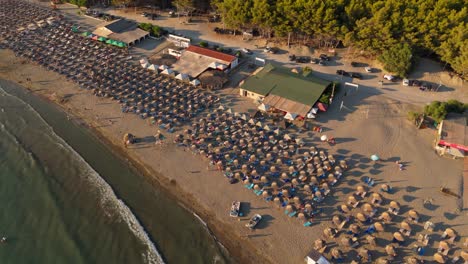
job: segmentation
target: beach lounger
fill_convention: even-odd
[[[310,221],[308,221],[302,225],[305,227],[308,227],[312,225],[312,222]]]
[[[290,215],[287,216],[291,217],[294,217],[297,213],[297,211],[294,211],[288,214]]]

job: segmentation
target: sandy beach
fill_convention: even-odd
[[[58,104],[75,119],[93,130],[114,149],[127,155],[129,160],[166,188],[179,201],[202,217],[221,242],[239,263],[302,263],[305,255],[311,250],[313,242],[322,234],[339,202],[344,202],[348,194],[352,192],[363,176],[369,176],[393,186],[397,191],[393,194],[388,194],[385,198],[397,200],[407,208],[415,209],[436,224],[439,231],[451,225],[461,236],[466,236],[468,218],[458,199],[440,194],[438,190],[442,185],[461,194],[462,178],[462,161],[437,157],[431,147],[434,130],[416,130],[406,119],[406,111],[414,106],[396,101],[370,90],[361,89],[359,94],[349,95],[345,98],[349,110],[339,111],[337,106],[319,118],[324,127],[324,133],[334,136],[339,143],[331,147],[317,140],[320,134],[308,133],[306,139],[336,155],[346,158],[353,169],[345,173],[344,182],[335,188],[332,197],[325,201],[323,216],[318,218],[320,223],[306,229],[296,218],[288,218],[284,213],[238,184],[230,185],[219,172],[208,169],[207,164],[201,157],[175,145],[170,134],[165,134],[167,139],[163,145],[144,143],[124,148],[121,137],[129,131],[139,137],[153,136],[159,129],[134,115],[122,113],[118,104],[110,100],[93,96],[90,91],[83,90],[59,75],[15,57],[11,51],[0,49],[0,77],[18,83],[33,92]],[[265,219],[253,233],[244,227],[247,217],[236,220],[228,216],[229,205],[234,199],[245,203],[246,214],[261,213]],[[383,160],[374,165],[368,158],[371,153],[378,153]],[[396,159],[406,163],[406,169],[400,172],[394,163]],[[423,200],[430,200],[432,206],[424,206]],[[69,99],[60,102],[65,96]]]

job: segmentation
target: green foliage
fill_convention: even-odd
[[[312,71],[312,69],[310,67],[306,66],[302,68],[304,75],[310,74]]]
[[[333,82],[332,84],[327,87],[322,95],[319,99],[319,102],[321,102],[328,105],[330,104],[330,100],[332,97],[332,93],[337,94],[339,91],[340,83],[338,82]],[[306,66],[305,68],[307,68]]]
[[[407,114],[407,116],[408,120],[414,122],[418,119],[421,114],[417,112],[411,111],[410,110]]]
[[[411,67],[412,61],[412,53],[411,49],[408,44],[397,44],[382,52],[382,54],[378,57],[381,62],[384,63],[384,69],[390,72],[395,73],[402,77],[406,77]]]
[[[160,36],[165,34],[166,32],[166,30],[165,30],[160,27],[156,25],[152,25],[151,23],[141,23],[137,26],[141,29],[150,32],[151,34],[152,35],[156,37],[160,37]]]
[[[199,46],[206,48],[209,46],[207,42],[205,41],[201,41],[199,44]]]
[[[330,46],[341,41],[346,45],[354,46],[372,55],[379,55],[392,49],[397,55],[405,55],[404,52],[395,52],[397,47],[405,46],[405,51],[409,50],[415,55],[435,55],[448,64],[457,72],[468,76],[468,30],[467,25],[468,9],[466,5],[466,0],[402,0],[336,0],[332,1],[286,0],[212,0],[212,4],[221,16],[225,25],[232,29],[257,28],[262,35],[268,37],[273,34],[278,37],[285,37],[290,35],[292,41],[313,39],[320,45]],[[407,73],[406,67],[396,65],[396,72]],[[392,61],[389,57],[384,61]]]
[[[435,120],[439,122],[445,118],[447,114],[452,112],[455,113],[462,113],[467,110],[468,110],[468,104],[464,104],[456,100],[450,100],[446,102],[435,101],[431,102],[431,104],[425,106],[424,111],[425,114],[431,117]]]

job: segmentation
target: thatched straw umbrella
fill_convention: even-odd
[[[237,171],[234,175],[234,178],[238,180],[242,179],[241,178],[241,174],[238,172]]]
[[[333,248],[331,251],[332,258],[335,259],[341,259],[342,257],[342,252],[337,248]]]
[[[283,164],[282,159],[278,158],[276,161],[277,166],[278,165],[282,165]]]
[[[280,206],[281,205],[281,201],[279,197],[275,197],[273,201],[276,206]]]
[[[341,210],[345,213],[350,213],[351,211],[347,205],[346,204],[342,204],[340,207]]]
[[[331,228],[329,227],[328,227],[324,229],[323,232],[325,238],[330,238],[334,237],[334,234]]]
[[[390,264],[390,261],[385,258],[379,258],[376,263],[379,264]]]
[[[395,247],[393,245],[389,244],[385,247],[385,250],[387,254],[388,255],[392,257],[396,257],[397,253],[396,255]]]
[[[267,184],[269,182],[267,177],[266,176],[262,176],[260,179],[260,180],[263,184]]]
[[[284,197],[289,197],[289,191],[287,189],[283,189],[282,192]]]
[[[400,224],[401,229],[406,230],[404,231],[410,232],[412,230],[410,225],[405,221],[402,221]]]
[[[310,177],[310,183],[314,185],[318,185],[319,184],[318,180],[315,176],[311,176],[313,177]]]
[[[363,211],[367,214],[372,213],[374,209],[369,203],[364,203],[361,208],[362,208]]]
[[[299,183],[298,179],[294,178],[293,178],[291,182],[294,186],[298,186],[299,184]]]
[[[404,242],[405,240],[404,236],[399,232],[395,232],[394,234],[393,232],[393,239],[399,242]]]
[[[376,238],[374,236],[370,235],[369,235],[367,236],[366,237],[366,241],[370,244],[368,245],[375,246],[376,246]]]
[[[348,204],[352,206],[353,207],[355,207],[358,203],[358,202],[355,197],[351,195],[352,196],[348,196]]]
[[[342,222],[342,221],[339,215],[334,215],[332,218],[332,223],[336,226],[340,226]]]
[[[450,250],[450,245],[445,241],[439,241],[438,250],[438,252],[442,253],[443,255],[447,255]]]
[[[313,159],[313,163],[314,165],[318,165],[321,164],[321,161],[319,157],[315,156]]]
[[[318,250],[324,247],[325,245],[325,241],[321,239],[318,239],[314,241],[314,249]]]
[[[385,232],[385,229],[383,224],[379,222],[375,222],[374,225],[376,231],[379,232]]]
[[[306,184],[307,185],[303,185],[305,186],[303,187],[305,192],[307,193],[311,193],[311,189],[310,185]]]
[[[246,178],[243,182],[243,184],[250,184],[251,183],[250,179]]]
[[[351,245],[351,239],[348,237],[343,237],[340,242],[341,245],[345,247],[350,247]]]
[[[412,257],[407,258],[406,263],[409,264],[418,264],[419,262],[419,261],[416,257],[410,256]]]
[[[417,223],[419,220],[419,215],[416,210],[411,209],[408,213],[408,220],[413,221],[411,222]]]
[[[254,185],[254,190],[259,191],[261,189],[259,185],[257,184]]]
[[[273,181],[271,185],[271,187],[275,192],[278,188],[278,185],[276,181]]]
[[[298,215],[298,219],[303,222],[305,222],[306,218],[305,219],[305,214],[303,213],[299,213]]]
[[[454,230],[450,228],[446,228],[446,229],[443,234],[442,237],[445,238],[447,237],[449,239],[453,242],[455,240],[456,236],[457,236],[455,231]]]
[[[355,216],[358,220],[358,221],[362,222],[366,222],[367,220],[366,216],[363,214],[359,212],[358,213],[357,212]]]
[[[371,203],[375,205],[380,205],[382,202],[382,196],[378,193],[372,193],[372,198]]]
[[[270,195],[271,194],[267,191],[263,191],[262,193],[262,197],[265,198],[269,197]]]
[[[468,252],[465,250],[464,250],[460,253],[461,259],[462,257],[464,261],[467,262],[468,262]]]
[[[291,205],[287,205],[285,209],[287,212],[292,212],[293,210],[293,206]]]
[[[293,201],[296,206],[300,206],[302,202],[301,203],[301,199],[297,196],[296,195],[293,199]]]
[[[340,160],[339,165],[340,163],[340,167],[344,170],[345,170],[349,167],[348,166],[345,160]]]
[[[386,184],[382,184],[380,187],[381,190],[385,192],[389,192],[391,189],[391,187],[390,186]]]
[[[356,195],[360,196],[364,196],[364,195],[366,192],[366,190],[364,186],[360,185],[358,185],[356,189]]]
[[[358,251],[360,252],[358,253],[360,257],[361,257],[363,261],[367,262],[369,259],[369,252],[366,248],[362,248]]]
[[[310,203],[306,203],[304,207],[305,210],[309,212],[312,212],[313,207],[312,206]]]
[[[388,223],[392,221],[392,219],[389,213],[388,212],[384,212],[380,215],[379,219],[382,220],[384,221],[382,222]]]
[[[351,224],[349,228],[349,231],[356,235],[359,234],[360,229],[358,225],[354,224]]]
[[[446,261],[444,256],[438,253],[435,253],[433,256],[434,261],[438,263],[445,263]]]
[[[317,176],[319,177],[323,177],[325,174],[324,170],[322,168],[318,168],[320,169],[317,169]]]

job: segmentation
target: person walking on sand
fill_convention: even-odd
[[[396,163],[400,171],[402,171],[404,169],[404,165],[399,161],[396,161]]]

